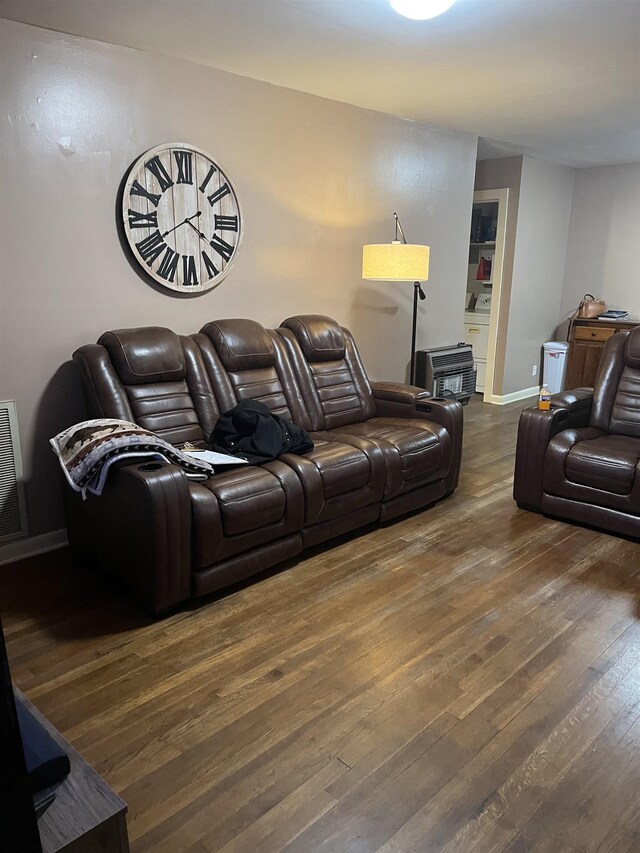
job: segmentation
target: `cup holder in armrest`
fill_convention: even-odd
[[[165,466],[159,462],[150,462],[138,466],[138,470],[147,472],[159,470]]]

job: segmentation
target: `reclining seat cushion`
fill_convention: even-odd
[[[194,338],[203,351],[205,362],[214,373],[218,362],[233,392],[233,406],[240,400],[252,399],[262,402],[277,414],[308,430],[313,426],[308,414],[301,402],[301,394],[278,335],[249,320],[222,320],[207,324]],[[381,500],[384,483],[384,464],[381,454],[370,456],[352,443],[327,440],[313,434],[314,448],[303,455],[283,454],[278,459],[295,472],[302,485],[304,493],[305,526],[331,520],[347,513],[376,505]],[[231,402],[227,396],[225,404]]]
[[[616,510],[638,514],[640,503],[640,438],[608,434],[593,427],[564,430],[550,441],[546,451],[543,482],[544,493],[554,496],[592,504]]]
[[[446,477],[452,463],[452,444],[446,429],[427,419],[376,417],[375,403],[369,382],[351,333],[330,318],[313,316],[287,318],[283,323],[280,331],[291,357],[309,411],[316,412],[315,427],[329,440],[360,442],[361,447],[377,448],[385,460],[386,474],[383,499],[388,500]],[[340,412],[336,414],[331,378],[339,379],[338,392],[349,387],[351,396],[358,399],[358,405],[343,406]],[[332,367],[333,373],[320,369],[328,365]],[[349,376],[349,382],[342,382],[344,376]],[[338,356],[340,361],[327,361]]]
[[[187,379],[187,362],[180,338],[168,328],[148,327],[110,331],[102,335],[98,342],[106,350],[119,384],[126,395],[132,414],[132,419],[139,425],[156,433],[172,444],[201,441],[204,436],[190,391]],[[112,388],[112,394],[120,389]]]
[[[190,482],[194,528],[194,558],[196,568],[203,569],[219,561],[288,535],[299,533],[303,525],[304,500],[301,485],[295,473],[284,463],[277,460],[261,466],[245,465],[214,475],[204,482]]]
[[[450,436],[444,427],[433,422],[420,419],[386,418],[371,418],[363,424],[351,425],[343,430],[333,430],[329,433],[345,440],[349,437],[358,436],[375,443],[383,450],[387,464],[387,482],[385,488],[385,499],[391,498],[413,489],[446,477],[452,462],[452,446]]]

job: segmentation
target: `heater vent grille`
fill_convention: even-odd
[[[17,425],[15,401],[0,401],[0,542],[26,535],[26,518],[22,480],[23,473]]]
[[[459,345],[418,351],[416,361],[416,384],[428,390],[435,396],[454,395],[464,406],[475,391],[476,377],[472,347],[468,345]]]

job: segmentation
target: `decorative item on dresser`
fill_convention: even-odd
[[[633,317],[627,316],[622,320],[605,320],[600,317],[592,319],[578,318],[574,319],[571,326],[569,337],[569,348],[567,372],[565,383],[565,388],[588,387],[593,387],[606,342],[616,332],[629,331],[640,324],[640,317]]]

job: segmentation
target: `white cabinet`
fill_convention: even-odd
[[[476,386],[476,392],[484,392],[486,366],[488,347],[489,319],[490,317],[489,312],[465,312],[465,322],[464,326],[465,334],[465,342],[472,345],[474,359],[477,371]]]

